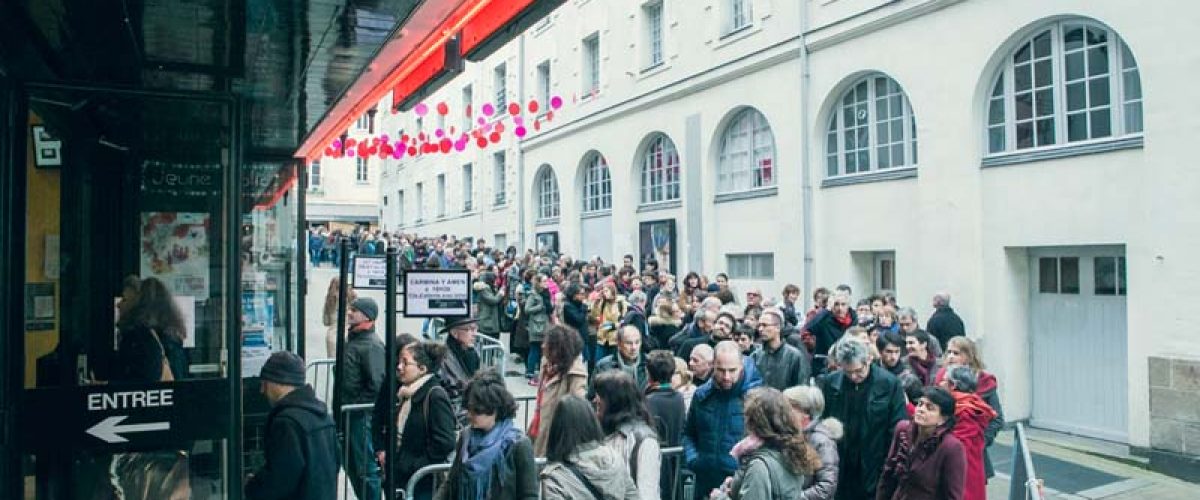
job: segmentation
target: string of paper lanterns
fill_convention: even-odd
[[[482,116],[474,117],[472,107],[468,106],[463,110],[467,118],[475,118],[472,129],[459,131],[455,126],[440,128],[428,134],[422,131],[414,135],[402,134],[398,137],[392,137],[385,133],[360,139],[350,138],[345,135],[332,141],[324,151],[324,156],[333,158],[352,157],[372,157],[401,159],[407,156],[418,156],[428,154],[448,154],[452,151],[463,152],[473,143],[481,150],[501,141],[505,132],[509,131],[518,138],[523,138],[533,131],[540,131],[543,122],[551,122],[564,103],[560,96],[552,96],[546,104],[548,110],[542,115],[537,114],[544,108],[537,100],[530,100],[523,105],[513,102],[500,109],[492,103],[484,103],[479,110]],[[441,116],[448,116],[452,110],[446,102],[439,102],[431,110]],[[423,102],[414,107],[413,112],[418,117],[425,117],[431,113],[430,106]],[[532,123],[525,117],[525,113],[534,116]],[[512,127],[506,126],[505,121],[512,119]]]

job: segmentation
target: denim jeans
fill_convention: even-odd
[[[370,427],[371,415],[365,412],[351,413],[348,433],[346,439],[349,450],[349,460],[346,466],[346,473],[358,500],[379,500],[381,496],[381,480],[370,437]]]
[[[528,354],[526,357],[526,368],[525,373],[527,378],[529,378],[537,376],[541,361],[541,347],[540,343],[534,342],[530,342]]]

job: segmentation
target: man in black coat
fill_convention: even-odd
[[[764,385],[772,387],[781,391],[794,386],[807,384],[811,371],[807,354],[793,346],[786,343],[782,336],[782,327],[785,321],[783,312],[776,308],[765,309],[759,321],[759,329],[762,340],[762,348],[751,355],[763,379]]]
[[[654,350],[646,356],[646,369],[650,383],[646,390],[646,404],[651,417],[655,422],[655,429],[658,435],[661,447],[681,446],[683,428],[686,415],[686,407],[682,395],[672,387],[671,382],[675,369],[674,356],[667,350]],[[660,491],[665,492],[673,491],[674,482],[673,461],[680,460],[677,456],[662,459],[660,478]]]
[[[941,347],[945,348],[951,338],[966,335],[964,324],[962,320],[950,306],[950,294],[946,292],[939,292],[932,297],[932,305],[935,310],[927,322],[926,331],[937,339]]]
[[[327,412],[325,403],[317,399],[312,387],[305,384],[305,363],[296,355],[286,352],[275,352],[261,369],[261,391],[271,404],[272,409],[268,416],[264,435],[265,465],[251,476],[245,488],[247,498],[253,500],[284,499],[311,500],[324,500],[336,497],[339,466],[337,435],[334,422]]]
[[[621,324],[624,325],[632,326],[638,329],[642,339],[648,338],[649,330],[649,326],[645,310],[647,303],[647,294],[642,291],[635,291],[628,295],[627,301],[630,305],[626,314],[622,320]]]
[[[840,466],[836,499],[841,500],[874,499],[877,485],[892,439],[893,430],[898,422],[907,418],[904,393],[900,382],[886,370],[870,362],[869,347],[859,339],[847,337],[834,344],[828,354],[839,369],[820,378],[818,383],[826,402],[823,418],[835,418],[844,423],[845,435],[838,443]]]
[[[382,341],[375,332],[374,322],[378,314],[378,307],[375,301],[369,298],[358,298],[351,304],[347,316],[350,332],[344,346],[345,352],[342,379],[338,385],[340,400],[343,405],[374,403],[383,381],[385,366],[385,349]],[[348,476],[357,498],[379,498],[381,491],[379,469],[375,460],[370,438],[371,414],[367,412],[356,412],[349,417],[348,433],[345,437],[349,460],[346,466]]]

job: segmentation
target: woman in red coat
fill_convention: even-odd
[[[970,367],[963,365],[951,365],[946,368],[945,377],[941,383],[942,387],[950,391],[955,400],[955,415],[956,423],[952,434],[962,442],[966,453],[966,469],[963,500],[986,500],[986,479],[984,467],[985,434],[989,424],[996,416],[996,412],[975,393],[977,381],[975,373]]]
[[[945,389],[938,387],[928,387],[918,401],[913,419],[899,422],[896,427],[893,441],[876,490],[876,500],[962,500],[966,465],[965,451],[962,443],[953,435],[955,403],[954,397]]]
[[[986,448],[991,446],[1004,424],[1004,416],[998,395],[998,385],[996,377],[985,370],[978,347],[975,342],[965,337],[960,336],[951,338],[948,342],[942,362],[943,367],[954,365],[965,365],[971,368],[976,375],[978,381],[974,392],[997,413],[985,430],[985,441],[984,464],[985,476],[989,479],[994,476],[994,469],[989,456],[986,452]],[[935,384],[941,384],[945,376],[945,368],[941,368],[935,379]]]

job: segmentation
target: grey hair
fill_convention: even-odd
[[[706,344],[700,344],[695,347],[692,352],[693,355],[699,354],[702,358],[709,362],[713,361],[715,357],[714,349],[710,345]]]
[[[837,365],[848,365],[854,363],[867,364],[870,360],[870,352],[867,345],[855,337],[845,336],[830,348],[829,355]]]
[[[702,300],[701,306],[703,309],[707,309],[712,306],[720,307],[722,304],[720,299],[716,297],[710,296]]]
[[[645,293],[639,290],[631,293],[628,297],[628,302],[632,304],[644,306],[647,301],[647,297]]]
[[[741,347],[735,342],[730,340],[726,340],[718,343],[714,349],[714,359],[721,354],[734,355],[741,359],[742,355]]]
[[[913,319],[915,322],[918,318],[916,311],[911,307],[903,307],[898,311],[897,315],[897,319],[907,317]]]
[[[941,306],[950,306],[951,297],[949,293],[944,291],[936,293],[933,297],[933,300],[936,305]]]
[[[975,393],[978,383],[978,378],[976,373],[968,366],[955,364],[947,367],[945,371],[945,378],[958,392]]]
[[[822,391],[818,388],[813,386],[801,386],[790,387],[783,392],[784,396],[788,398],[794,407],[802,411],[810,417],[818,417],[824,413],[825,403]]]

